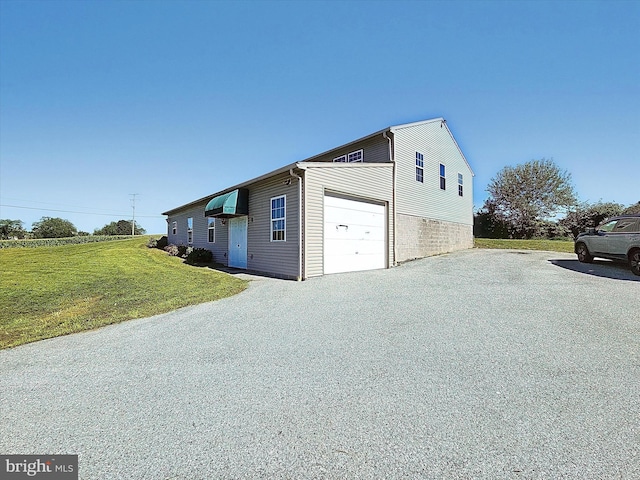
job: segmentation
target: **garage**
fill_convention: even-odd
[[[329,195],[325,195],[324,200],[324,270],[325,274],[386,268],[386,254],[385,213],[386,209],[384,205]]]

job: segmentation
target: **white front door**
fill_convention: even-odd
[[[230,218],[229,221],[229,236],[228,259],[228,266],[238,268],[247,269],[247,217],[245,216]]]
[[[334,197],[326,195],[324,201],[324,274],[386,268],[386,235],[385,206],[366,202]]]

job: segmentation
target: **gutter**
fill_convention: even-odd
[[[389,158],[393,165],[392,197],[393,201],[393,207],[392,211],[393,221],[393,257],[392,265],[397,267],[397,232],[396,199],[396,191],[397,173],[397,169],[395,160],[394,156],[393,141],[391,137],[387,136],[387,132],[391,133],[390,129],[383,132],[383,137],[388,140],[389,148]]]
[[[298,175],[293,172],[293,168],[289,168],[289,175],[298,179],[298,233],[298,276],[297,280],[302,282],[303,278],[303,269],[302,258],[303,250],[302,246],[303,238],[303,232],[302,228],[303,224],[302,219],[303,214],[302,183],[302,177]]]

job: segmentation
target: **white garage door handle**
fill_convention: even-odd
[[[340,227],[342,227],[346,229],[347,230],[349,229],[348,225],[340,224],[342,225],[336,225],[336,230],[339,230]]]

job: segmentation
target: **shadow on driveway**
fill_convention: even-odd
[[[605,260],[596,260],[591,264],[581,263],[576,259],[551,259],[549,262],[562,268],[589,275],[620,280],[640,282],[640,276],[634,275],[626,264]]]

